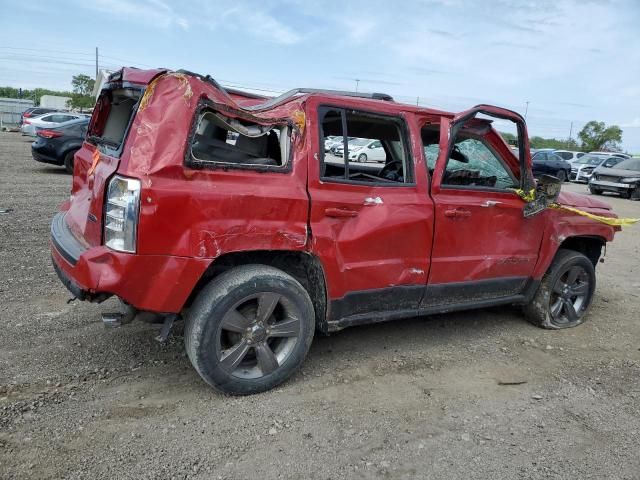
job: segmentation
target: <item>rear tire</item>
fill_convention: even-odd
[[[67,173],[73,175],[74,171],[74,156],[77,151],[78,150],[74,150],[74,151],[69,152],[65,155],[64,162],[64,167]]]
[[[561,249],[557,253],[548,271],[544,276],[538,289],[531,302],[524,307],[525,314],[528,321],[541,328],[558,329],[574,327],[584,322],[585,315],[592,301],[596,283],[595,270],[592,262],[584,254],[571,250]]]
[[[315,328],[315,317],[313,305],[308,293],[296,279],[282,271],[266,265],[246,265],[231,269],[212,280],[197,296],[187,315],[184,334],[186,351],[195,369],[208,384],[226,394],[245,395],[266,391],[284,382],[300,367],[311,345]]]
[[[636,186],[632,191],[630,191],[628,195],[629,195],[628,198],[632,200],[640,200],[640,186]]]

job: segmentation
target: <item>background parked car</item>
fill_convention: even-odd
[[[585,155],[585,154],[586,153],[582,152],[563,150],[555,150],[554,153],[558,155],[564,160],[570,163],[572,163],[578,159]]]
[[[532,157],[532,164],[534,176],[544,175],[542,174],[551,175],[557,177],[559,180],[564,181],[568,179],[571,168],[571,164],[564,160],[552,151],[546,150],[538,150]]]
[[[89,123],[89,118],[82,118],[80,119],[75,119],[57,127],[43,128],[37,128],[37,138],[32,144],[31,148],[33,158],[37,161],[57,165],[64,166],[68,173],[73,173],[73,163],[74,155],[82,145],[87,132],[87,128]]]
[[[617,156],[611,156],[596,154],[587,154],[571,164],[571,169],[570,180],[575,182],[588,183],[594,171],[601,166],[612,167],[625,159]]]
[[[597,151],[591,151],[593,152],[589,152],[589,154],[607,156],[605,157],[614,156],[619,157],[624,159],[628,159],[632,157],[631,156],[624,153],[617,152]]]
[[[55,112],[43,115],[38,117],[25,119],[21,129],[22,135],[36,136],[36,127],[43,128],[48,128],[61,125],[62,124],[69,121],[84,118],[89,118],[87,115],[83,114],[60,112]]]
[[[350,143],[349,148],[349,159],[358,161],[358,162],[362,163],[370,161],[383,162],[386,160],[387,156],[382,144],[379,140],[373,140],[361,146],[356,146],[352,149]]]
[[[589,183],[589,189],[592,194],[600,194],[603,192],[612,192],[617,193],[626,198],[630,198],[636,200],[640,200],[640,159],[636,158],[630,158],[617,163],[614,167],[601,166],[593,175]]]
[[[51,108],[35,107],[31,107],[24,111],[21,115],[19,125],[21,126],[23,123],[25,118],[32,118],[37,117],[43,115],[47,113],[55,112],[56,110]]]

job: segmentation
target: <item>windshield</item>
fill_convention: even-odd
[[[371,140],[367,139],[358,138],[349,142],[349,145],[356,146],[364,146],[368,144]]]
[[[592,155],[586,155],[576,161],[575,163],[579,164],[588,165],[598,165],[605,160],[605,157],[603,157]]]
[[[618,169],[631,170],[640,171],[640,159],[629,159],[621,162],[616,165],[615,168]]]

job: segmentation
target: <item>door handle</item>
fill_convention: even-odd
[[[481,204],[481,207],[485,207],[485,208],[497,206],[503,204],[503,202],[499,201],[492,200],[488,200],[483,204]]]
[[[326,208],[324,212],[327,217],[340,218],[348,218],[357,216],[359,212],[343,208]]]
[[[381,197],[377,196],[379,197],[368,197],[364,199],[364,205],[366,206],[370,206],[381,205],[384,203]]]
[[[453,209],[449,210],[445,210],[444,214],[446,217],[453,218],[467,218],[471,216],[471,212],[467,210],[459,209]]]

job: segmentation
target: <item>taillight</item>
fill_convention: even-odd
[[[30,124],[32,123],[28,120],[26,119],[22,122],[26,124]]]
[[[32,116],[32,113],[28,112],[24,112],[26,113],[23,113],[23,118],[30,117]]]
[[[47,139],[60,137],[64,134],[58,131],[47,129],[41,129],[36,132],[36,135]]]
[[[137,231],[141,184],[139,180],[121,177],[116,174],[108,184],[104,223],[104,238],[106,246],[116,251],[135,253],[136,249]]]

